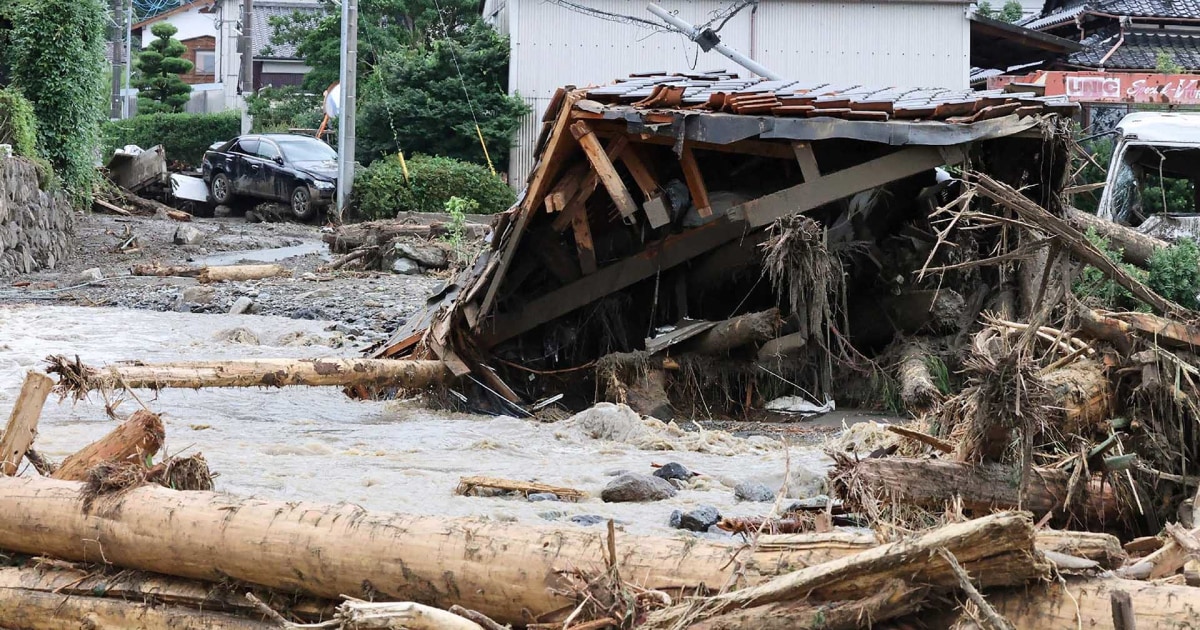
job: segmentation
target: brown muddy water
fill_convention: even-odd
[[[144,391],[136,392],[151,410],[164,414],[168,454],[202,452],[216,473],[218,491],[270,499],[354,503],[372,510],[490,518],[534,524],[556,521],[572,528],[571,515],[595,515],[616,520],[631,532],[667,534],[670,511],[712,504],[727,516],[765,515],[771,504],[738,503],[732,487],[740,481],[758,481],[777,489],[791,470],[790,496],[803,499],[819,492],[828,461],[818,447],[786,445],[766,437],[736,438],[722,432],[682,433],[659,428],[635,441],[596,440],[564,423],[544,424],[529,420],[436,412],[399,402],[367,402],[348,399],[336,388],[296,388],[281,389],[231,389]],[[0,307],[0,408],[7,414],[27,370],[40,367],[48,354],[78,355],[85,363],[97,365],[122,360],[164,361],[267,357],[311,357],[355,354],[353,349],[281,344],[280,338],[298,333],[320,340],[328,323],[261,316],[210,315],[41,305]],[[90,400],[76,403],[51,398],[43,413],[35,445],[42,454],[58,461],[104,434],[116,424],[104,414],[103,400],[95,393]],[[597,496],[615,471],[651,472],[651,464],[676,461],[705,474],[671,500],[642,504],[606,504]],[[460,477],[470,474],[529,480],[581,489],[592,496],[578,503],[536,502],[510,498],[459,497],[453,493]],[[246,327],[258,337],[259,345],[225,341],[221,332]],[[132,413],[138,402],[128,399],[118,408],[121,415]]]

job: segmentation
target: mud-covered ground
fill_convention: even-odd
[[[280,316],[295,319],[326,320],[351,341],[368,342],[383,338],[415,312],[447,275],[402,275],[389,272],[327,271],[332,256],[321,238],[325,227],[292,223],[247,223],[243,217],[200,219],[187,223],[152,217],[124,217],[94,214],[78,216],[76,254],[55,270],[0,281],[0,305],[28,302],[201,313],[228,313],[236,301],[244,296],[252,301],[251,314]],[[252,281],[216,283],[202,286],[193,278],[131,276],[130,265],[153,262],[169,265],[226,265],[269,262],[283,265],[291,271],[291,276]],[[185,226],[197,229],[202,235],[194,244],[174,244],[176,231]],[[120,249],[132,237],[136,237],[136,248]]]

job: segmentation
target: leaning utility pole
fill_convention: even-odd
[[[340,224],[345,211],[348,207],[352,192],[355,162],[355,125],[357,58],[358,0],[342,0],[341,47],[339,124],[338,133],[338,176],[334,215],[334,221]]]
[[[132,57],[132,26],[134,19],[132,0],[125,0],[124,11],[125,19],[124,58],[125,62],[124,71],[124,90],[131,90],[131,68],[133,64]],[[121,111],[120,115],[121,119],[126,119],[130,117],[130,98],[128,92],[123,91],[121,101]]]
[[[254,55],[252,34],[253,0],[243,0],[242,11],[241,38],[241,92],[243,98],[242,107],[242,134],[250,132],[250,120],[246,98],[254,92]]]
[[[112,12],[111,19],[110,39],[111,47],[112,74],[110,112],[110,118],[120,118],[122,114],[122,86],[125,73],[123,59],[125,49],[123,40],[125,34],[123,0],[112,0],[111,7]]]
[[[649,3],[646,9],[698,44],[704,52],[714,50],[756,74],[770,80],[780,80],[782,77],[734,49],[722,43],[717,33],[707,28],[702,30],[672,14],[656,4]]]

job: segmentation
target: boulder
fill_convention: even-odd
[[[407,258],[426,268],[435,269],[446,269],[449,265],[449,256],[447,251],[442,247],[432,243],[427,243],[395,242],[394,250],[398,257]]]
[[[202,240],[204,233],[192,225],[185,224],[178,227],[175,232],[173,238],[174,245],[193,245]]]
[[[653,471],[653,476],[667,480],[686,480],[691,478],[694,474],[684,466],[676,462],[670,462]]]
[[[662,478],[646,475],[631,473],[620,476],[609,483],[601,492],[601,499],[606,502],[643,502],[656,501],[674,497],[677,493],[676,488]]]
[[[229,313],[232,314],[246,314],[250,313],[254,305],[253,299],[245,296],[240,296],[231,307]]]
[[[688,512],[681,514],[677,528],[698,532],[706,532],[719,521],[721,517],[717,508],[710,506],[702,506]]]
[[[395,260],[391,266],[392,271],[399,274],[410,275],[421,274],[421,268],[419,264],[408,258],[400,257]]]
[[[775,494],[769,487],[762,483],[746,481],[736,485],[734,489],[735,498],[741,501],[754,502],[770,502],[774,500]]]
[[[186,287],[181,293],[181,298],[184,303],[193,304],[208,304],[212,302],[215,296],[216,291],[214,287],[205,285]]]

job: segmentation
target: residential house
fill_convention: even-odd
[[[850,3],[821,0],[760,0],[729,16],[730,0],[660,0],[656,3],[694,25],[709,25],[725,43],[781,75],[810,81],[876,85],[966,88],[968,82],[970,37],[967,16],[969,3],[962,0],[863,0]],[[556,89],[564,85],[606,84],[616,77],[649,72],[690,72],[722,69],[748,77],[750,73],[715,51],[703,52],[683,35],[667,31],[641,0],[484,0],[483,15],[500,33],[510,36],[509,91],[522,97],[533,110],[517,134],[510,158],[510,181],[519,186],[533,166],[533,153],[544,113]]]
[[[140,41],[140,48],[148,48],[155,39],[150,29],[156,24],[166,22],[176,27],[177,32],[174,36],[187,48],[184,58],[193,63],[193,71],[180,76],[185,82],[195,85],[215,82],[217,74],[216,31],[212,15],[218,0],[194,0],[134,23],[131,30],[135,42]]]

